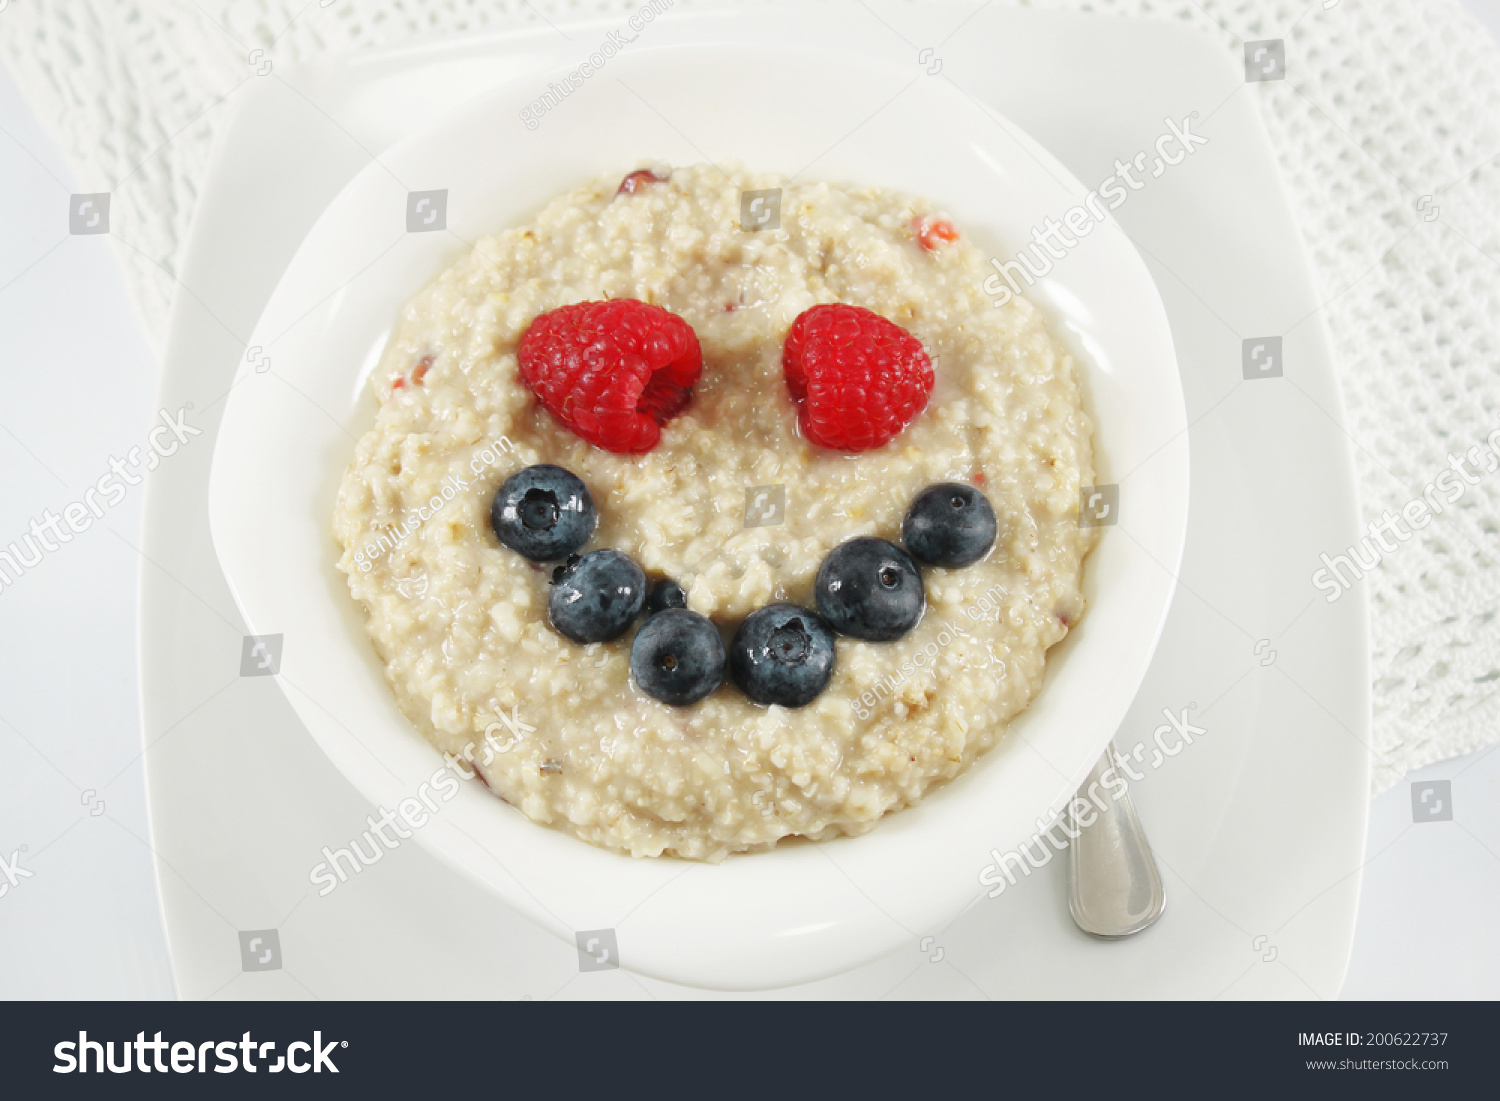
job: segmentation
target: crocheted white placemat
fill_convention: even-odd
[[[1289,78],[1260,86],[1258,98],[1313,258],[1342,376],[1366,520],[1398,513],[1450,467],[1449,455],[1477,452],[1442,483],[1445,498],[1460,484],[1464,492],[1431,526],[1399,543],[1391,534],[1370,579],[1373,660],[1375,788],[1382,791],[1406,771],[1500,741],[1500,479],[1485,468],[1500,406],[1495,356],[1500,349],[1500,48],[1454,0],[1045,0],[1042,5],[1182,19],[1215,37],[1239,59],[1246,41],[1285,39]],[[113,235],[130,288],[154,341],[163,338],[179,255],[217,130],[236,88],[251,78],[246,56],[259,48],[278,65],[447,31],[497,30],[537,21],[635,9],[636,0],[213,0],[0,0],[0,56],[72,161],[84,190],[107,190],[131,236]]]

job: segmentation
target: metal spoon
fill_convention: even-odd
[[[1076,924],[1085,932],[1101,938],[1124,938],[1153,925],[1165,909],[1165,895],[1162,881],[1127,791],[1114,792],[1101,784],[1095,791],[1102,796],[1103,808],[1087,794],[1114,764],[1114,747],[1112,741],[1077,794],[1094,809],[1095,817],[1086,827],[1069,811],[1074,837],[1069,847],[1070,909]]]

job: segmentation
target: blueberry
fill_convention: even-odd
[[[645,602],[645,612],[649,616],[668,609],[686,609],[686,596],[680,585],[672,578],[661,578],[650,586]]]
[[[549,613],[552,624],[565,637],[583,644],[613,640],[623,634],[642,610],[646,586],[644,571],[631,557],[613,548],[604,548],[579,557],[574,556],[555,570],[549,601]]]
[[[679,705],[697,702],[715,690],[724,680],[726,656],[724,644],[717,628],[706,617],[682,608],[666,608],[645,621],[633,640],[630,657],[631,673],[641,690],[662,702]]]
[[[509,477],[497,490],[491,506],[491,526],[502,544],[530,559],[539,561],[560,560],[582,547],[592,535],[598,520],[595,505],[585,484],[576,476],[562,467],[550,464],[540,464],[525,468]]]
[[[857,638],[875,641],[889,641],[901,637],[920,620],[925,604],[925,592],[919,571],[905,551],[888,541],[862,536],[839,545],[823,560],[815,579],[816,606],[835,631]]]
[[[757,610],[744,620],[734,636],[729,652],[729,673],[735,682],[754,703],[799,707],[813,700],[827,685],[835,664],[834,634],[818,613],[789,603],[776,603]]]
[[[948,568],[966,567],[980,560],[994,543],[997,532],[997,521],[992,507],[983,493],[971,486],[959,483],[943,483],[927,487],[914,500],[904,519],[902,533],[904,543],[911,556],[923,564]]]

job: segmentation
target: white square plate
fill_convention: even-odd
[[[1365,628],[1359,593],[1325,606],[1307,582],[1318,549],[1349,544],[1356,526],[1352,477],[1331,364],[1301,243],[1241,70],[1219,46],[1169,22],[1079,17],[994,6],[880,4],[772,5],[747,11],[673,14],[651,25],[641,44],[705,41],[826,41],[918,70],[916,43],[941,43],[942,78],[980,104],[1000,107],[1089,182],[1161,134],[1163,118],[1197,112],[1212,145],[1133,196],[1117,215],[1150,265],[1170,315],[1192,427],[1193,511],[1177,596],[1150,671],[1118,734],[1127,749],[1188,702],[1210,735],[1131,786],[1172,900],[1166,918],[1142,936],[1106,945],[1079,934],[1067,917],[1065,868],[1059,859],[945,927],[915,927],[896,954],[790,993],[794,996],[1087,997],[1336,996],[1345,966],[1358,893],[1368,781]],[[631,997],[696,993],[631,973],[634,933],[643,915],[673,905],[670,887],[633,910],[593,916],[578,928],[617,927],[624,970],[579,975],[576,952],[410,844],[324,900],[307,880],[323,846],[346,844],[373,808],[331,765],[269,678],[238,678],[243,629],[209,541],[206,447],[161,467],[148,486],[142,583],[142,683],[153,835],[177,980],[185,997]],[[574,65],[618,20],[450,41],[290,70],[243,90],[201,196],[164,364],[162,403],[196,402],[208,444],[218,429],[212,417],[246,351],[250,332],[297,247],[336,194],[378,153],[468,96],[516,76]],[[1242,339],[1285,331],[1286,381],[1241,382]],[[235,929],[281,928],[284,970],[242,975]],[[1253,651],[1267,637],[1279,659]]]

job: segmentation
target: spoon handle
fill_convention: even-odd
[[[1124,785],[1124,778],[1116,771],[1116,790],[1099,782],[1114,765],[1114,746],[1111,742],[1078,793],[1095,814],[1087,826],[1069,810],[1071,833],[1077,832],[1069,847],[1070,909],[1075,922],[1085,932],[1101,938],[1123,938],[1139,932],[1157,921],[1165,909],[1165,891],[1148,843]]]

